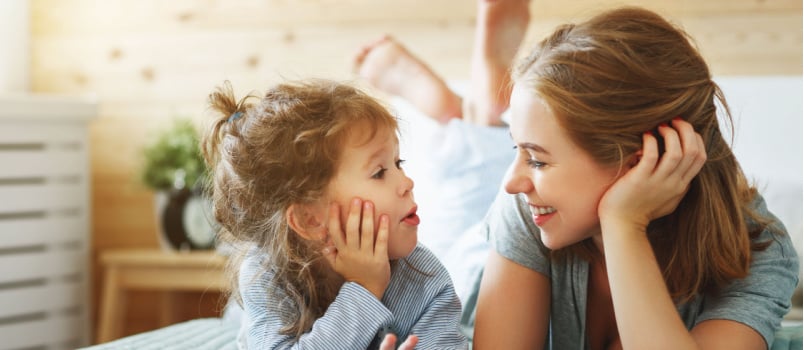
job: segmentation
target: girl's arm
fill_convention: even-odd
[[[271,297],[267,291],[276,289],[275,281],[269,272],[255,278],[253,274],[246,274],[240,276],[241,292],[246,317],[240,331],[239,341],[245,343],[249,349],[322,349],[343,348],[356,349],[365,348],[373,341],[377,331],[393,321],[393,314],[370,291],[354,282],[346,282],[323,316],[314,322],[311,330],[304,334],[297,340],[293,336],[280,334],[281,328],[285,327],[289,304],[288,300],[281,294]],[[252,272],[259,268],[259,262],[253,261],[246,268]]]
[[[400,332],[394,335],[401,344],[400,350],[414,348],[420,350],[464,350],[468,348],[467,338],[461,331],[461,303],[454,290],[450,275],[435,255],[426,248],[419,246],[403,261],[399,261],[395,270],[394,278],[384,298],[389,308],[393,311],[396,329],[388,329],[389,333]]]
[[[671,298],[646,234],[646,229],[650,221],[668,214],[676,208],[686,192],[690,182],[700,170],[707,158],[702,138],[693,130],[691,124],[676,118],[671,125],[660,126],[659,131],[665,141],[665,152],[660,158],[656,138],[647,132],[643,138],[644,144],[642,156],[638,163],[613,185],[602,198],[599,207],[603,247],[612,298],[621,342],[625,349],[659,348],[674,349],[765,349],[763,337],[751,328],[735,321],[721,320],[702,322],[690,332],[683,323]]]
[[[328,225],[329,235],[335,246],[325,248],[324,256],[335,271],[346,280],[335,299],[324,314],[314,322],[310,330],[297,339],[289,335],[279,334],[287,318],[288,308],[295,307],[283,299],[268,300],[267,291],[277,289],[269,275],[264,276],[256,283],[250,278],[243,279],[247,274],[241,274],[241,282],[247,283],[248,289],[243,298],[248,324],[243,333],[249,348],[262,349],[295,349],[366,348],[374,339],[378,330],[392,321],[394,317],[381,300],[390,279],[390,267],[387,253],[388,219],[386,215],[380,215],[379,227],[375,238],[374,207],[372,203],[355,198],[348,213],[345,230],[341,228],[339,208],[337,204],[331,205]]]
[[[415,348],[421,350],[441,350],[445,349],[458,350],[468,349],[468,343],[466,337],[460,332],[461,304],[450,282],[445,282],[435,296],[429,302],[426,309],[413,326],[405,343],[410,342],[411,337],[416,337]],[[449,281],[449,277],[444,269],[442,278]]]
[[[488,349],[527,349],[542,348],[546,342],[548,330],[551,294],[550,293],[550,282],[547,276],[505,258],[492,249],[486,264],[481,282],[477,305],[473,349],[481,350]]]

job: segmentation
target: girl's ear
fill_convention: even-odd
[[[327,232],[325,222],[325,216],[323,211],[315,205],[292,204],[288,208],[285,213],[287,223],[291,229],[303,238],[309,240],[325,240]]]

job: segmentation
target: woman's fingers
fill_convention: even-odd
[[[374,242],[374,208],[373,203],[367,201],[363,203],[363,208],[361,230],[361,240],[360,249],[365,252],[373,252]]]
[[[643,133],[643,147],[640,159],[636,166],[636,171],[644,176],[648,176],[653,173],[659,160],[658,147],[657,139],[649,132]]]
[[[656,168],[655,173],[666,178],[677,176],[678,180],[686,185],[696,176],[702,167],[706,160],[706,152],[702,137],[693,128],[691,124],[681,119],[677,118],[672,121],[672,127],[665,125],[659,126],[659,132],[664,139],[665,153],[660,156],[659,164]]]
[[[685,177],[691,179],[696,176],[705,164],[708,158],[707,153],[706,147],[703,139],[700,134],[696,133],[695,138],[699,148],[698,147],[699,151],[692,165],[685,175]]]
[[[662,176],[667,177],[669,176],[678,170],[684,158],[684,151],[677,130],[667,124],[663,124],[658,127],[658,131],[664,141],[664,154],[659,155],[660,159],[657,167],[655,173]]]
[[[689,182],[700,171],[706,160],[706,151],[703,139],[693,128],[691,124],[680,119],[674,119],[673,122],[674,127],[679,130],[679,134],[684,152],[684,160],[680,168],[683,180]]]

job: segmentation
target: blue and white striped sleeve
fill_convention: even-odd
[[[389,310],[367,290],[358,284],[350,282],[344,284],[333,302],[322,317],[314,322],[311,330],[303,335],[297,340],[294,336],[280,334],[280,330],[284,325],[282,321],[289,305],[283,305],[280,300],[269,300],[267,291],[270,286],[268,275],[264,274],[263,278],[249,279],[251,283],[244,285],[244,279],[241,277],[241,291],[246,319],[242,324],[238,343],[243,347],[251,349],[365,349],[371,344],[378,331],[391,322],[393,316]]]
[[[460,303],[451,285],[447,285],[432,301],[425,312],[412,328],[411,333],[419,337],[419,342],[416,347],[418,349],[468,349],[467,339],[460,331]]]
[[[460,331],[461,304],[454,290],[451,279],[447,271],[436,257],[426,248],[420,246],[406,259],[408,263],[400,263],[401,267],[392,276],[392,282],[383,299],[394,313],[396,325],[402,328],[397,330],[401,342],[412,334],[417,335],[419,339],[416,349],[434,350],[455,349],[468,349],[467,338]]]

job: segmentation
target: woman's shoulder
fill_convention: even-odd
[[[757,215],[767,220],[768,225],[764,227],[760,234],[755,237],[753,241],[762,241],[775,240],[778,236],[789,237],[788,230],[782,221],[769,209],[766,201],[761,194],[757,193],[752,199],[749,204],[749,208]],[[749,228],[757,224],[750,217],[745,220],[748,222]]]
[[[799,263],[798,258],[798,254],[791,238],[785,226],[768,208],[764,199],[760,194],[756,194],[749,206],[757,214],[769,220],[768,225],[757,235],[752,239],[753,243],[765,248],[758,250],[752,252],[751,267],[752,274],[759,270],[759,266],[771,266],[782,267],[788,270],[797,272]],[[749,225],[753,225],[754,223],[749,221]]]

